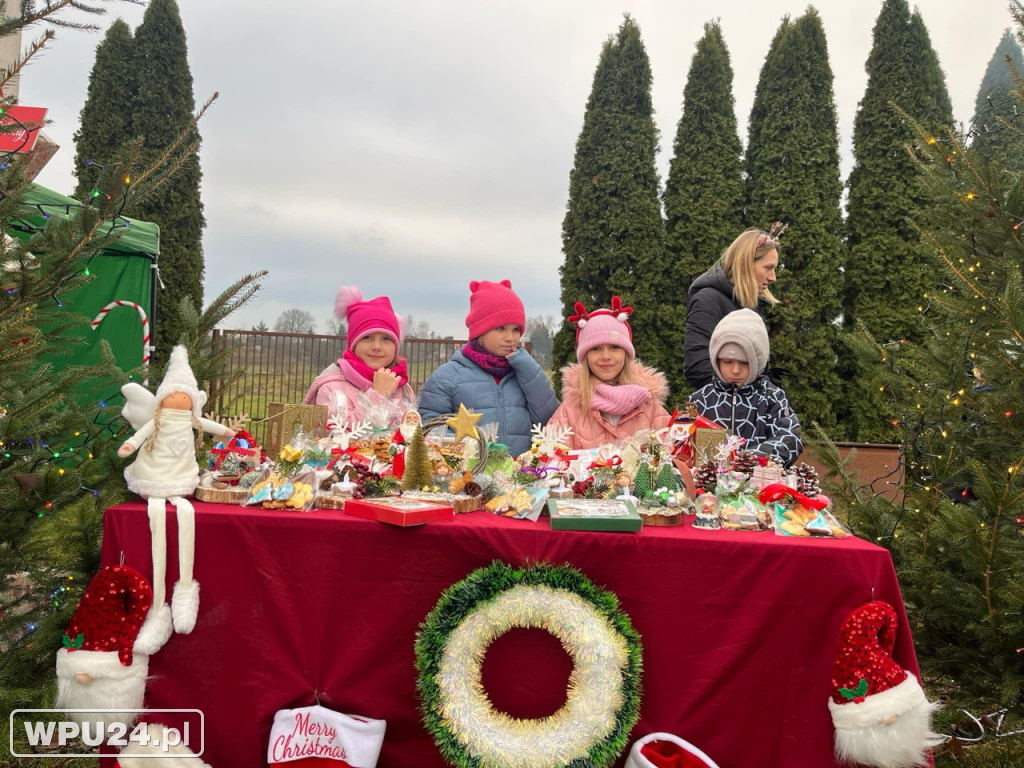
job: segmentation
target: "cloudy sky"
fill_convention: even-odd
[[[760,68],[781,18],[803,14],[804,0],[688,0],[490,0],[375,1],[309,0],[299,4],[267,0],[178,0],[187,36],[197,103],[219,90],[221,97],[201,124],[207,298],[214,296],[243,273],[265,268],[271,272],[256,300],[234,316],[233,328],[273,322],[288,307],[308,309],[324,331],[338,284],[358,284],[366,296],[389,294],[397,311],[428,322],[440,334],[464,335],[469,279],[511,279],[531,315],[559,315],[560,233],[575,145],[602,44],[629,12],[640,25],[653,70],[653,96],[661,139],[659,173],[665,178],[690,61],[706,21],[719,17],[732,59],[737,116],[743,141]],[[944,70],[957,120],[969,121],[982,75],[1010,19],[1006,0],[925,0],[920,8]],[[72,192],[73,141],[99,35],[61,30],[51,49],[29,68],[22,82],[21,103],[48,107],[53,124],[46,132],[63,147],[37,180],[61,192]],[[824,20],[833,72],[845,179],[849,171],[853,117],[867,81],[864,69],[881,0],[820,0],[814,4]],[[104,27],[120,14],[134,29],[143,17],[141,7],[112,3]]]

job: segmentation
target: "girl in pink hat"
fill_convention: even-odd
[[[414,403],[414,393],[409,385],[406,361],[398,353],[403,331],[403,318],[395,313],[387,296],[364,301],[361,291],[353,286],[340,286],[335,303],[335,317],[347,320],[347,346],[341,358],[326,368],[312,383],[302,402],[327,406],[330,420],[340,424],[347,422],[354,424],[366,418],[371,408],[386,415],[387,424],[374,424],[378,427],[396,427]]]
[[[599,309],[589,314],[582,303],[575,303],[576,314],[567,319],[577,328],[577,363],[562,369],[563,401],[549,423],[572,428],[573,432],[566,441],[570,449],[588,449],[631,438],[638,431],[660,429],[669,425],[670,416],[664,406],[669,387],[664,375],[636,360],[628,318],[632,311],[632,307],[622,307],[620,297],[614,296],[610,309]]]
[[[559,404],[545,372],[520,344],[525,322],[525,311],[521,300],[513,291],[509,279],[498,282],[471,281],[470,310],[466,320],[470,341],[430,375],[419,392],[419,410],[424,422],[439,415],[457,412],[460,404],[471,410],[482,414],[480,425],[494,423],[498,424],[498,441],[508,447],[510,455],[516,456],[530,449],[532,424],[546,424]]]

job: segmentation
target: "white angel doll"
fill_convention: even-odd
[[[153,601],[151,611],[166,637],[174,630],[180,633],[190,633],[194,627],[198,613],[199,586],[193,577],[195,524],[194,509],[185,496],[193,493],[200,480],[195,450],[202,444],[202,433],[207,432],[230,439],[235,435],[234,430],[201,416],[208,395],[199,389],[189,363],[186,347],[178,345],[173,349],[162,382],[154,395],[139,384],[129,383],[121,387],[126,401],[121,413],[137,432],[118,449],[118,456],[127,457],[138,449],[138,457],[123,470],[128,488],[148,500],[148,513],[152,540],[153,578]],[[168,500],[176,508],[178,525],[179,579],[175,584],[170,608],[166,602],[166,504]]]

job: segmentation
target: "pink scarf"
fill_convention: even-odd
[[[337,363],[346,380],[357,386],[361,391],[366,391],[372,388],[375,369],[371,368],[357,356],[349,350],[345,350],[342,358]],[[408,374],[406,358],[399,356],[396,363],[389,369],[399,377],[399,388],[404,387],[408,381]]]
[[[591,406],[598,411],[622,416],[631,412],[651,399],[652,395],[648,389],[639,385],[633,384],[611,385],[602,383],[597,385],[591,400]]]

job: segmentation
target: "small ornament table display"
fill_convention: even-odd
[[[213,503],[242,503],[249,494],[251,487],[259,477],[259,470],[269,461],[251,434],[229,422],[229,425],[236,429],[235,436],[226,442],[222,441],[215,444],[208,452],[208,470],[201,474],[200,481],[195,492],[196,499]]]
[[[536,564],[515,568],[497,560],[446,589],[419,629],[415,647],[418,691],[425,724],[444,758],[456,768],[558,768],[572,766],[608,767],[627,749],[629,733],[638,721],[641,692],[642,648],[640,639],[614,594],[598,587],[578,571],[566,566]],[[557,637],[574,662],[565,704],[554,715],[538,719],[517,719],[495,710],[482,683],[483,659],[494,640],[517,627],[542,628]]]

